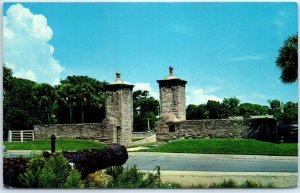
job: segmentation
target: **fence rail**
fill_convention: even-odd
[[[12,142],[16,141],[20,142],[29,141],[33,141],[34,139],[34,131],[32,130],[9,130],[8,137],[8,142]]]

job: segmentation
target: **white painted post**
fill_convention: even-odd
[[[21,142],[23,142],[23,131],[20,131],[20,134]]]
[[[34,131],[32,131],[32,141],[34,141]]]
[[[13,131],[9,130],[8,137],[8,141],[11,142],[12,142],[12,132]]]

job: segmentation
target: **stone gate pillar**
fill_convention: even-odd
[[[185,86],[187,82],[187,81],[180,79],[175,76],[174,77],[173,70],[174,68],[170,66],[169,69],[169,75],[163,79],[161,80],[156,80],[159,84],[160,98],[160,113],[161,115],[166,114],[172,114],[176,117],[178,122],[179,121],[186,120],[186,107],[185,90]]]
[[[133,128],[133,93],[132,93],[134,85],[126,84],[120,79],[121,74],[116,72],[116,79],[113,83],[104,85],[106,92],[106,103],[105,101],[106,109],[106,118],[112,117],[118,120],[117,127],[115,131],[118,132],[114,135],[113,142],[118,143],[125,145],[129,145],[133,142],[131,137]]]

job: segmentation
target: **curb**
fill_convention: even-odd
[[[155,155],[160,156],[171,156],[169,155],[181,157],[186,157],[205,158],[210,157],[214,158],[227,159],[247,159],[266,160],[298,160],[298,156],[277,156],[257,155],[241,155],[221,154],[201,154],[181,153],[170,153],[152,152],[129,152],[129,154],[139,156],[151,156]]]

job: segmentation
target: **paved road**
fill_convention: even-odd
[[[257,156],[249,155],[251,156],[235,155],[218,155],[196,154],[186,154],[166,153],[144,152],[129,152],[129,158],[125,164],[125,166],[132,166],[135,164],[139,169],[146,170],[153,170],[156,166],[160,166],[161,170],[186,171],[207,171],[230,172],[288,172],[295,173],[298,171],[297,162],[297,157],[271,156]],[[8,157],[14,157],[22,155],[27,157],[31,151],[10,151],[6,153]]]
[[[242,156],[210,155],[188,154],[171,154],[163,153],[141,152],[129,152],[129,158],[125,165],[130,166],[135,165],[139,168],[143,170],[153,170],[157,165],[160,166],[161,170],[167,170],[190,171],[207,171],[230,172],[294,172],[298,172],[297,163],[297,157],[290,157],[268,156]]]

